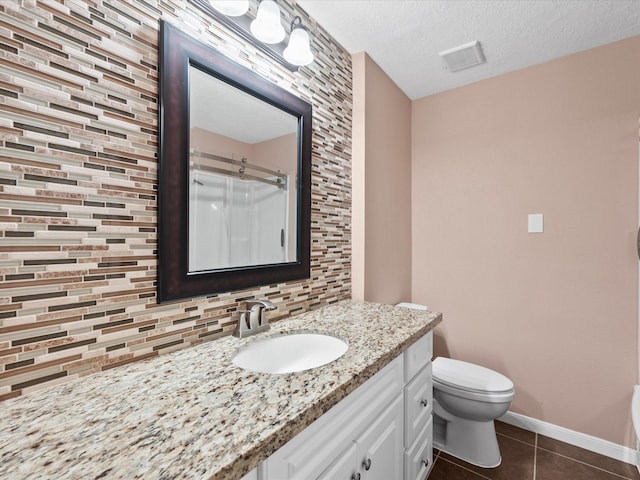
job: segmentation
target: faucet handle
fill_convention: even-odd
[[[261,300],[256,299],[254,300],[247,300],[246,303],[247,308],[252,308],[256,306],[261,306],[263,309],[268,310],[275,310],[276,306],[271,302],[270,301],[265,299]]]
[[[246,335],[246,333],[250,330],[250,326],[248,322],[249,318],[247,314],[251,314],[251,310],[242,309],[238,309],[236,312],[239,314],[238,323],[233,333],[234,336],[241,338]]]

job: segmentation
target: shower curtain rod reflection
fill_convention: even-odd
[[[287,174],[274,170],[248,163],[247,159],[237,160],[191,149],[190,154],[192,159],[190,164],[193,168],[216,173],[246,180],[253,180],[272,185],[282,189],[286,189],[287,183]],[[232,166],[238,166],[238,170],[232,170],[213,165],[211,161],[220,162]],[[275,180],[266,177],[265,175],[276,177]],[[246,171],[251,169],[252,173]]]

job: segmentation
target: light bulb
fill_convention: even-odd
[[[209,0],[212,7],[221,13],[228,16],[241,16],[245,14],[248,10],[249,4],[248,0]]]
[[[276,2],[272,0],[263,0],[259,5],[256,18],[251,22],[250,29],[252,34],[259,40],[268,44],[275,44],[281,42],[285,36],[285,31],[280,22],[280,11]]]
[[[296,26],[291,32],[288,45],[284,50],[283,55],[286,60],[293,65],[302,66],[307,65],[313,62],[314,58],[310,48],[310,38],[306,29],[301,26]]]

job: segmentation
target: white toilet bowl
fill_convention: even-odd
[[[508,411],[514,394],[514,385],[508,378],[490,369],[462,361],[439,357],[433,361],[434,446],[438,449],[472,464],[487,468],[497,467],[501,463],[501,459],[494,426],[494,420]]]

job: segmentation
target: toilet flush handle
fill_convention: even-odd
[[[427,407],[429,404],[427,399],[422,399],[421,402],[420,402],[423,407]]]

